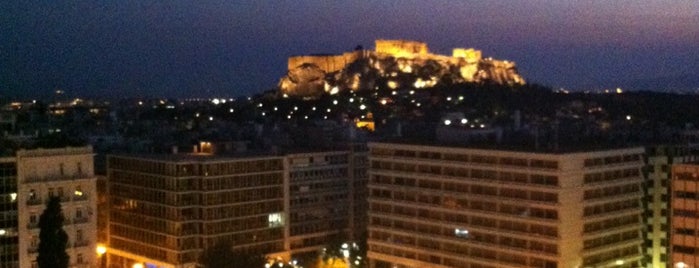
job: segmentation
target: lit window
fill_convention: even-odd
[[[454,231],[455,236],[458,237],[465,238],[469,238],[470,233],[469,232],[468,230],[464,229],[462,229],[456,228]]]
[[[282,213],[273,213],[268,215],[268,223],[270,228],[275,227],[279,227],[284,225]]]
[[[82,196],[83,194],[82,189],[81,191],[81,186],[77,186],[74,192],[74,195],[77,196]]]

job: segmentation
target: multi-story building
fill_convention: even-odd
[[[367,186],[368,180],[368,149],[366,143],[354,143],[350,144],[349,167],[349,174],[351,179],[350,188],[350,206],[352,210],[349,216],[351,240],[356,241],[366,240],[368,201],[368,190]]]
[[[246,156],[198,154],[155,155],[143,156],[108,156],[107,188],[110,211],[106,243],[109,247],[108,254],[109,262],[115,267],[130,266],[136,263],[150,264],[159,267],[195,267],[201,252],[221,242],[231,243],[236,251],[309,260],[317,256],[324,246],[339,239],[346,241],[356,239],[363,231],[366,217],[355,213],[366,214],[365,190],[359,189],[366,185],[366,151],[359,145],[348,151],[321,151],[289,154],[282,156]]]
[[[19,233],[17,221],[18,214],[17,199],[17,174],[16,159],[12,157],[0,157],[0,268],[19,268]]]
[[[63,228],[68,236],[67,252],[70,258],[70,267],[97,267],[96,250],[96,181],[93,168],[93,155],[91,147],[68,147],[55,149],[20,150],[16,152],[17,174],[17,198],[19,245],[19,261],[20,267],[37,267],[36,259],[39,240],[39,218],[45,208],[45,204],[50,197],[59,197],[61,201],[62,211],[65,217]]]
[[[646,169],[644,173],[646,177],[644,206],[646,210],[645,214],[647,229],[645,236],[646,242],[647,268],[663,268],[668,267],[669,259],[669,224],[670,182],[672,165],[690,162],[697,160],[697,153],[692,149],[697,147],[695,145],[660,145],[650,146],[646,148]]]
[[[228,241],[237,250],[256,253],[269,253],[284,252],[285,246],[284,238],[289,229],[285,219],[284,172],[284,158],[275,156],[230,158],[204,155],[179,155],[131,156],[108,156],[108,186],[110,209],[109,219],[108,260],[115,267],[130,267],[138,262],[153,267],[197,267],[200,254],[205,248]]]
[[[612,149],[599,151],[560,152],[550,153],[391,143],[370,143],[369,218],[369,253],[370,267],[397,267],[401,268],[434,267],[638,267],[643,266],[643,232],[645,228],[641,200],[643,196],[642,186],[643,148]]]
[[[330,241],[337,239],[347,240],[349,236],[349,221],[348,216],[350,212],[348,187],[349,177],[348,163],[350,155],[347,151],[338,151],[336,152],[320,152],[291,154],[286,156],[289,178],[289,204],[290,248],[292,254],[296,255],[309,252],[315,255]]]
[[[672,267],[679,268],[686,268],[697,267],[699,264],[699,164],[694,163],[692,164],[676,164],[672,166],[671,195],[670,241],[671,246],[670,250]]]

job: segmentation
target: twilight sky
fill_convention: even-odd
[[[450,54],[452,47],[472,47],[482,50],[485,56],[516,61],[520,71],[528,81],[555,87],[579,89],[638,85],[638,81],[670,80],[680,77],[699,78],[699,0],[589,0],[387,1],[215,1],[81,0],[67,1],[45,0],[0,0],[0,96],[35,97],[49,96],[58,87],[71,95],[115,97],[130,96],[170,97],[246,95],[273,88],[286,71],[286,59],[292,55],[318,53],[338,53],[351,50],[359,44],[372,49],[374,39],[408,39],[426,41],[432,52]]]

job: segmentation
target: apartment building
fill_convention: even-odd
[[[669,232],[671,231],[669,226],[670,188],[670,184],[672,165],[686,163],[698,160],[696,150],[697,146],[687,144],[681,145],[660,145],[648,146],[646,149],[646,163],[645,172],[646,178],[644,203],[646,211],[645,215],[647,227],[645,236],[646,242],[647,268],[659,268],[672,267],[669,260]]]
[[[13,157],[0,157],[0,268],[19,268],[19,233],[17,221],[18,214],[17,199],[17,174],[16,159]]]
[[[367,221],[368,201],[368,190],[367,186],[369,177],[368,176],[369,163],[368,160],[368,148],[366,143],[352,143],[349,147],[349,173],[351,182],[349,187],[350,203],[352,210],[349,216],[351,240],[356,241],[360,241],[367,238],[367,232],[366,234],[368,219]]]
[[[677,164],[672,166],[671,200],[670,241],[671,246],[670,250],[672,267],[679,268],[689,268],[699,266],[699,164],[695,163],[689,164]]]
[[[339,151],[335,152],[320,152],[289,154],[285,157],[288,165],[289,187],[290,250],[293,255],[308,253],[315,256],[330,241],[341,239],[347,240],[350,236],[349,221],[349,215],[352,208],[349,201],[350,197],[348,189],[350,180],[348,167],[350,154],[346,151]]]
[[[108,156],[108,186],[110,209],[109,218],[108,261],[112,267],[130,267],[138,263],[152,267],[197,267],[198,257],[204,249],[225,241],[230,242],[238,251],[256,253],[276,253],[285,251],[285,237],[288,230],[285,217],[284,174],[284,157],[252,157],[228,158],[204,155],[156,155],[152,156]]]
[[[642,187],[643,147],[596,151],[547,153],[392,143],[370,143],[369,218],[369,267],[413,268],[480,267],[645,267],[642,235],[645,229],[642,203],[643,191]]]
[[[96,248],[96,179],[94,175],[92,147],[71,147],[51,149],[20,150],[16,152],[18,230],[19,238],[19,267],[37,267],[36,259],[39,240],[39,218],[45,208],[45,204],[50,197],[59,197],[65,219],[63,227],[68,236],[67,252],[70,258],[70,267],[97,267]]]
[[[103,240],[109,247],[107,256],[112,267],[129,267],[138,263],[155,267],[196,267],[199,256],[205,249],[224,241],[233,244],[236,251],[307,260],[317,257],[322,248],[337,239],[352,240],[364,234],[366,226],[366,209],[367,155],[366,146],[353,145],[350,150],[301,152],[277,156],[267,155],[258,156],[195,154],[132,156],[109,156],[106,194],[110,211],[106,216],[108,239]]]

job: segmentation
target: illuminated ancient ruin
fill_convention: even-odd
[[[361,49],[334,55],[306,55],[290,57],[288,61],[288,74],[280,80],[279,87],[282,93],[288,96],[314,97],[324,93],[334,94],[346,90],[374,89],[385,86],[391,89],[397,89],[409,87],[418,88],[431,87],[438,83],[489,82],[501,84],[520,85],[526,83],[518,73],[514,62],[482,57],[482,51],[471,48],[454,48],[451,56],[430,53],[426,43],[406,40],[376,40],[374,51]]]

